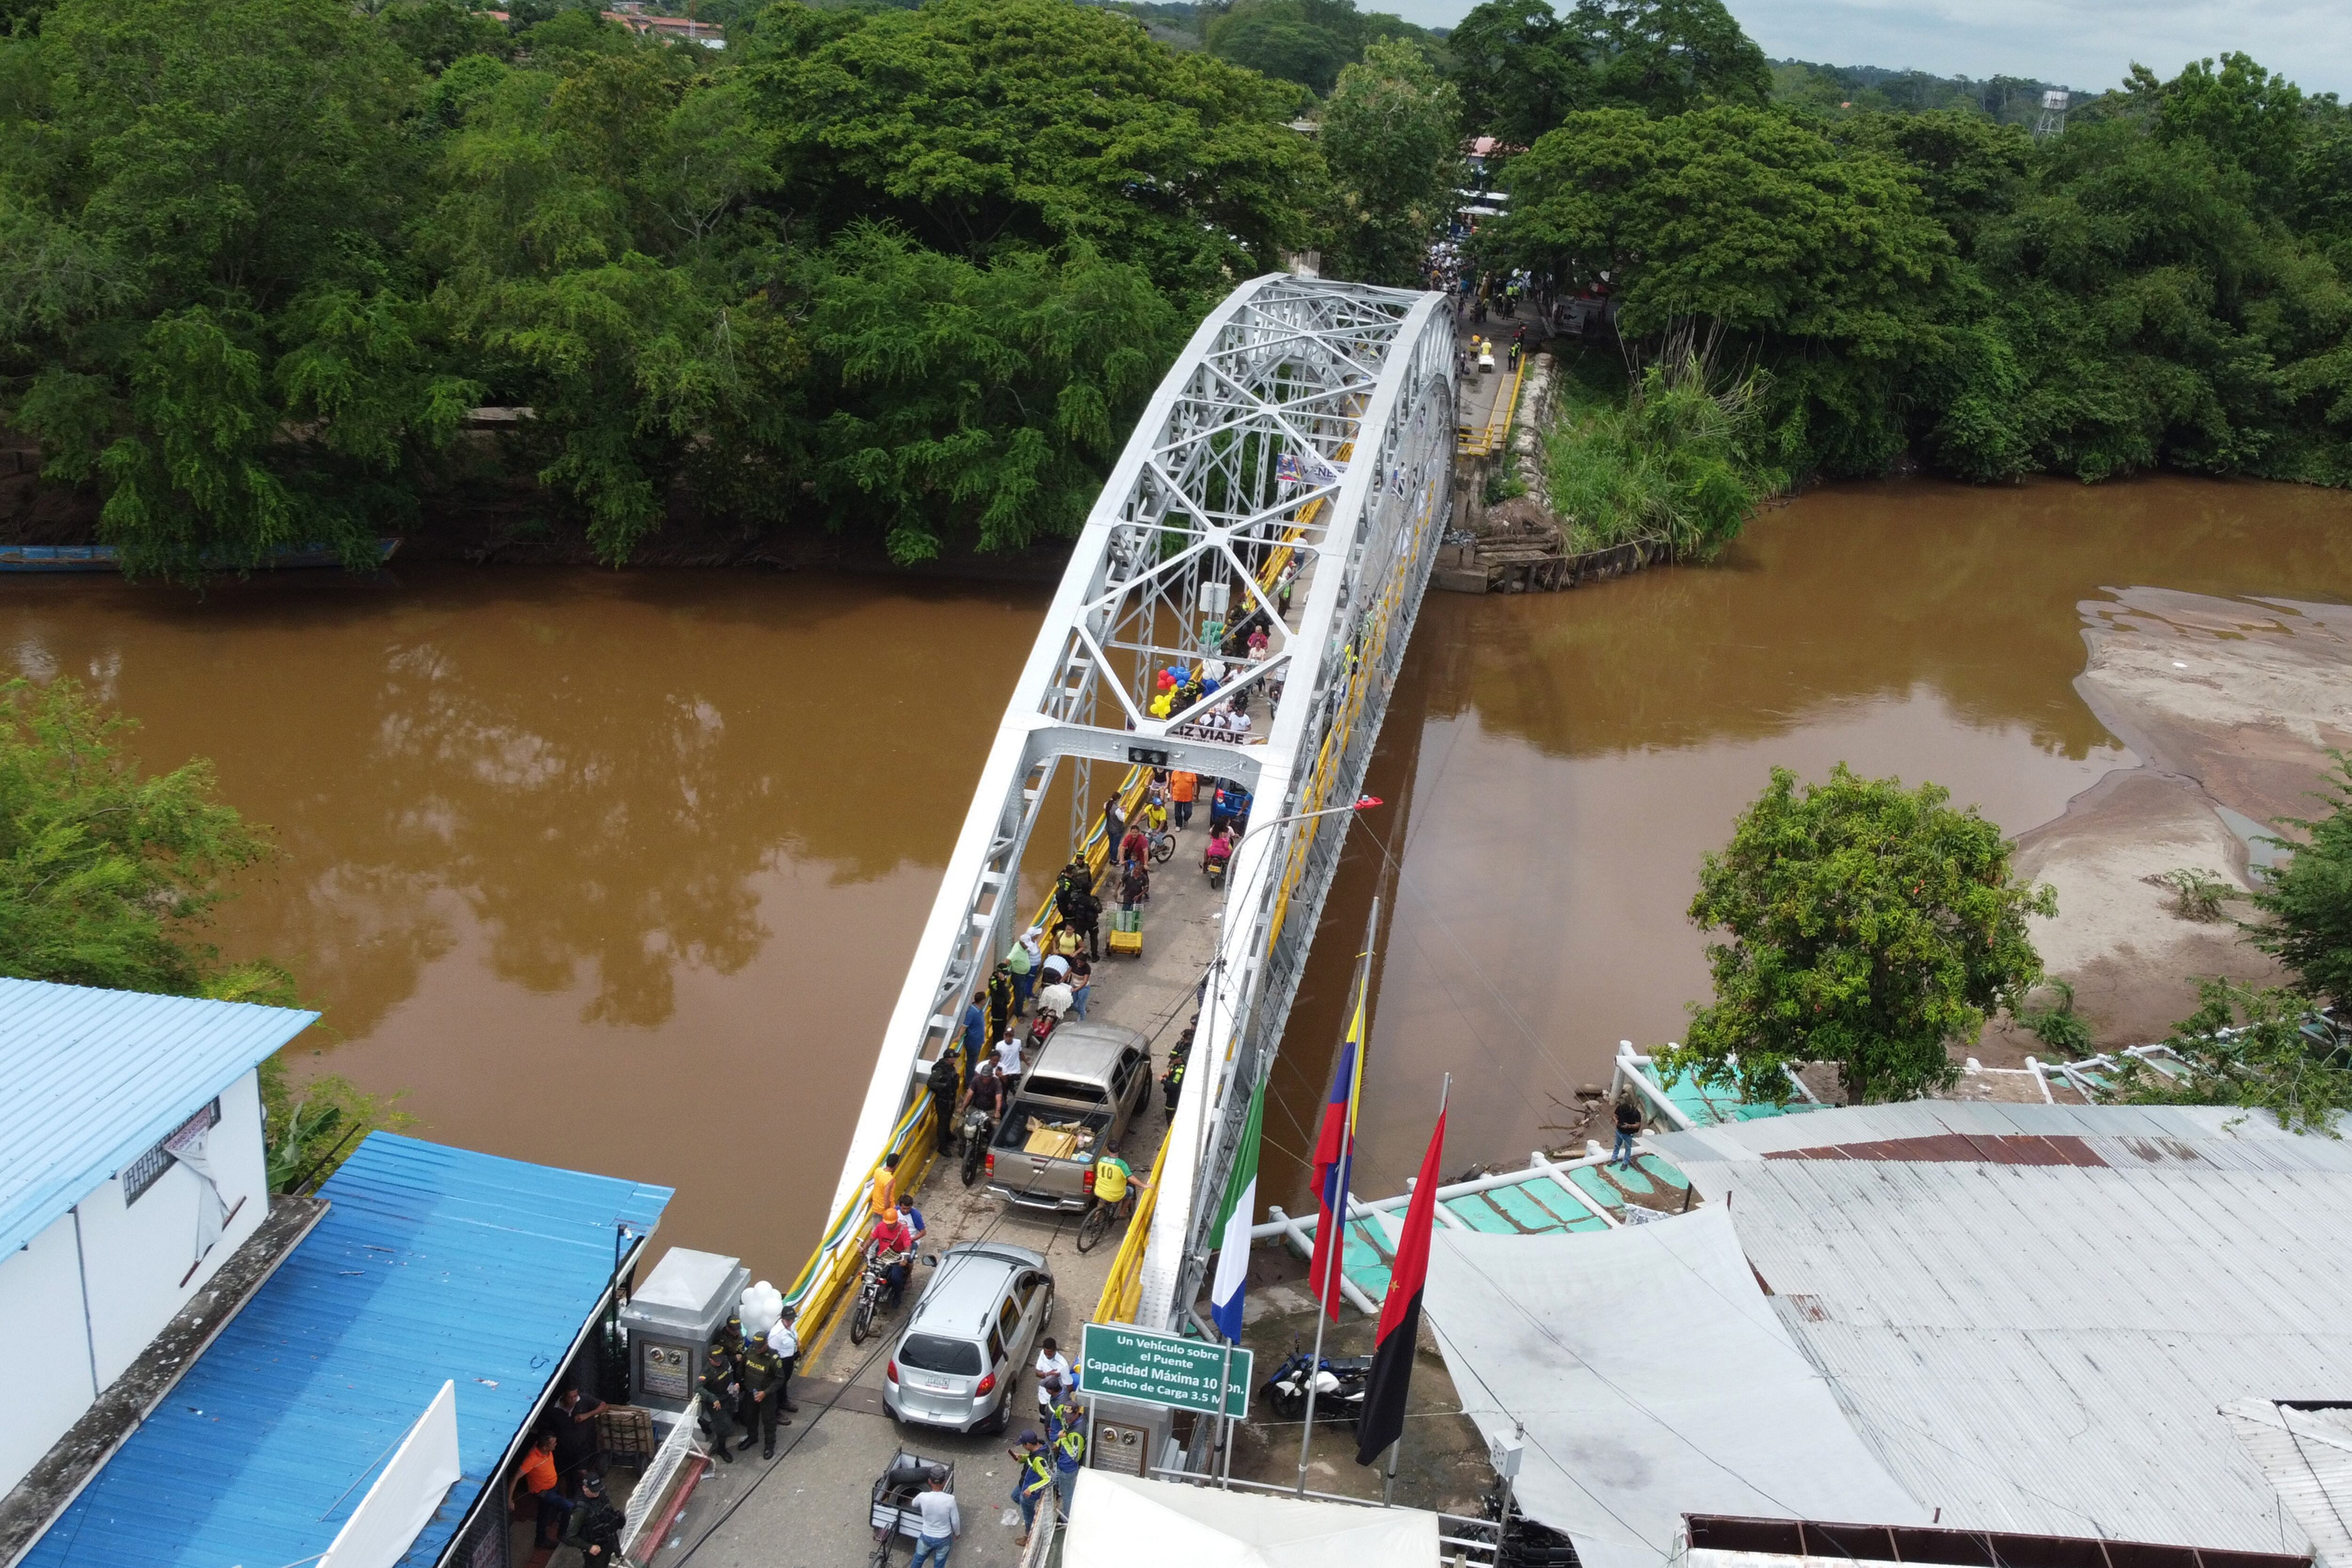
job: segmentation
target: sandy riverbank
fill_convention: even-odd
[[[2352,748],[2352,607],[2130,589],[2082,605],[2089,658],[2075,688],[2105,725],[2136,754],[2139,765],[2113,772],[2073,801],[2062,816],[2018,836],[2020,870],[2058,889],[2058,917],[2034,922],[2034,939],[2052,975],[2070,983],[2102,1048],[2158,1039],[2195,1005],[2194,976],[2275,981],[2279,972],[2227,922],[2197,923],[2173,913],[2171,894],[2142,879],[2182,867],[2216,872],[2245,889],[2253,858],[2270,851],[2251,842],[2281,816],[2312,815],[2329,748]],[[2038,1044],[2022,1031],[1995,1025],[1975,1051],[1989,1065],[2015,1065]]]

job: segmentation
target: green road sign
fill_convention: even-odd
[[[1087,1393],[1215,1415],[1220,1375],[1227,1375],[1223,1413],[1236,1419],[1247,1416],[1253,1352],[1236,1346],[1231,1350],[1230,1373],[1226,1374],[1227,1347],[1201,1341],[1118,1325],[1088,1323],[1083,1327],[1080,1387]]]

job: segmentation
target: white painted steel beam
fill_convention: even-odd
[[[1450,506],[1454,388],[1452,314],[1440,296],[1273,275],[1245,282],[1204,320],[1148,405],[1089,516],[996,732],[885,1036],[831,1205],[838,1214],[882,1152],[918,1075],[1029,913],[1016,907],[1019,867],[1053,773],[1066,759],[1129,764],[1132,749],[1167,755],[1171,765],[1245,782],[1263,821],[1357,784]],[[1214,1181],[1235,1063],[1257,1067],[1280,1027],[1310,921],[1297,921],[1267,980],[1284,912],[1318,908],[1341,821],[1249,838],[1231,868],[1220,970],[1205,1005],[1151,1229],[1139,1321],[1155,1326],[1176,1311],[1202,1188]],[[1267,658],[1230,661],[1217,699],[1160,718],[1149,711],[1160,669],[1217,658],[1202,624],[1236,621],[1255,610],[1269,616]],[[1244,744],[1214,741],[1199,722],[1229,693],[1246,688],[1254,727]],[[1297,591],[1286,617],[1261,579],[1271,555],[1291,550]],[[1326,831],[1301,887],[1291,858]]]

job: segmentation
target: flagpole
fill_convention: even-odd
[[[1396,1478],[1402,1442],[1401,1436],[1389,1446],[1383,1489],[1383,1507],[1393,1506],[1393,1490]],[[1445,1115],[1450,1099],[1450,1086],[1451,1075],[1448,1071],[1443,1076],[1439,1116],[1441,1122]]]
[[[1218,1411],[1223,1428],[1223,1451],[1219,1485],[1223,1489],[1230,1489],[1230,1474],[1234,1432],[1234,1423],[1229,1412],[1230,1378],[1234,1343],[1229,1337],[1224,1347],[1223,1363],[1221,1374]]]
[[[1341,1183],[1331,1217],[1335,1227],[1324,1278],[1316,1283],[1316,1339],[1307,1375],[1307,1394],[1297,1468],[1297,1496],[1306,1496],[1315,1406],[1321,1369],[1325,1328],[1330,1313],[1328,1301],[1339,1288],[1332,1275],[1343,1271],[1346,1229],[1351,1207],[1352,1153],[1358,1105],[1370,1036],[1369,1018],[1365,1016],[1373,945],[1381,903],[1377,894],[1371,901],[1364,950],[1360,952],[1351,1028],[1356,1033],[1353,1077],[1344,1120],[1339,1167]]]

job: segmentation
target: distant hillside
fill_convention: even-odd
[[[2032,124],[2040,112],[2042,92],[2066,84],[2006,76],[1979,79],[1960,76],[1938,77],[1924,71],[1839,66],[1790,59],[1772,62],[1774,100],[1792,106],[1914,112],[1936,109],[1972,110],[2002,123]]]

